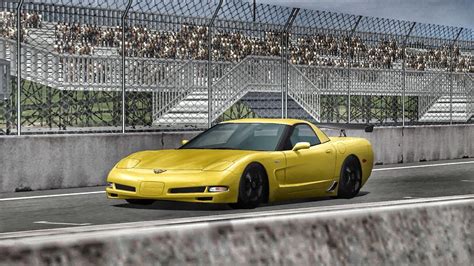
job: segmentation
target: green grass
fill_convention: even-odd
[[[61,124],[70,127],[86,127],[117,126],[121,125],[121,92],[83,91],[62,91],[25,80],[22,84],[22,126],[36,126],[58,128]],[[365,96],[351,96],[351,116],[354,122],[363,122],[368,115],[373,119],[382,122],[387,119],[396,119],[401,121],[401,97],[395,96],[373,96],[369,98]],[[140,126],[152,124],[151,92],[129,92],[127,103],[127,124]],[[347,96],[324,95],[320,97],[322,122],[329,120],[343,122],[347,121]],[[240,101],[225,111],[219,121],[232,119],[258,117],[255,113],[247,106]],[[7,108],[5,101],[0,101],[0,129],[4,129],[6,125],[6,113],[16,112],[15,101],[15,88],[13,88],[12,98],[13,108]],[[405,112],[408,119],[415,120],[417,113],[417,97],[406,97]],[[9,121],[14,124],[16,118],[13,114]],[[367,108],[368,98],[371,106]]]

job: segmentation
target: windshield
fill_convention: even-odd
[[[251,123],[223,123],[215,126],[204,132],[180,148],[183,149],[221,149],[244,150],[273,151],[277,149],[284,131],[288,126],[279,124]]]

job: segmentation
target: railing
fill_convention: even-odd
[[[212,86],[212,103],[211,101],[212,110],[210,115],[213,122],[217,118],[235,102],[241,98],[247,93],[248,85],[253,83],[254,84],[259,83],[252,74],[257,66],[250,63],[249,62],[259,59],[252,57],[247,57],[231,69],[217,81]]]
[[[232,69],[223,77],[213,85],[213,111],[212,118],[214,120],[250,91],[265,92],[281,92],[281,58],[275,57],[265,57],[251,56],[246,58]],[[294,66],[290,64],[288,75],[288,94],[306,111],[318,122],[320,118],[320,101],[319,97],[320,93],[319,89],[305,76]]]
[[[153,92],[153,98],[154,108],[153,119],[156,120],[172,108],[181,101],[195,89],[206,88],[207,84],[207,62],[204,61],[200,62],[193,62],[189,61],[174,71],[165,78],[162,83],[157,86],[157,90]]]
[[[447,75],[463,76],[472,81],[472,74],[445,72],[404,71],[396,69],[351,69],[350,73],[345,68],[298,65],[290,65],[288,76],[290,97],[294,98],[303,109],[319,121],[320,111],[319,95],[346,95],[350,93],[356,95],[401,95],[403,74],[406,80],[405,95],[419,96],[418,113],[419,118],[442,96],[450,93]],[[23,61],[22,78],[61,90],[92,90],[119,91],[121,87],[121,71],[120,56],[87,56],[58,54],[24,44],[21,48]],[[126,74],[125,84],[128,91],[153,91],[153,118],[157,119],[195,90],[205,91],[207,87],[208,61],[135,58],[127,57],[125,62]],[[277,91],[281,85],[281,62],[279,57],[269,57],[249,56],[238,64],[227,62],[212,62],[213,92],[213,112],[212,117],[214,120],[249,91]],[[12,76],[16,67],[16,41],[0,38],[0,57],[10,61]],[[470,95],[469,83],[451,86],[455,90],[451,93]],[[468,117],[472,112],[472,103],[468,101],[467,105]]]
[[[320,102],[320,91],[314,83],[310,80],[297,68],[293,65],[289,63],[288,74],[288,96],[292,97],[305,111],[313,117],[315,121],[319,122],[320,120],[321,109]]]

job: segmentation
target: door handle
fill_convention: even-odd
[[[330,149],[326,150],[326,154],[327,152],[328,154],[332,152],[332,151],[333,150]]]

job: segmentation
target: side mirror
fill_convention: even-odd
[[[308,142],[300,142],[296,143],[292,150],[294,151],[298,151],[304,149],[309,149],[310,147],[310,143]]]
[[[365,128],[365,132],[369,133],[373,132],[374,126],[375,125],[367,125]]]
[[[183,140],[182,139],[181,144],[184,145],[190,141],[188,140]]]

